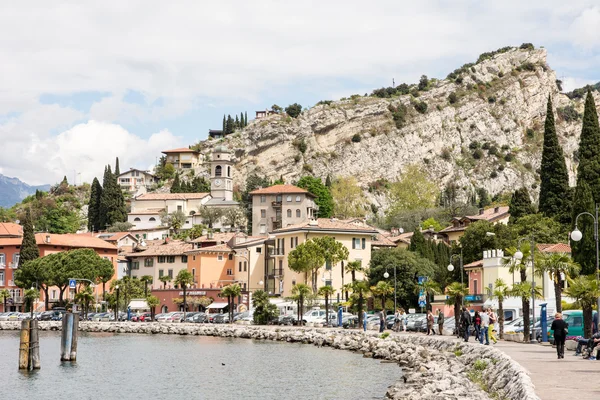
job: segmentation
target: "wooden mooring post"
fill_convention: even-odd
[[[26,319],[22,321],[20,338],[19,355],[19,370],[25,370],[40,369],[41,366],[39,352],[39,345],[38,322],[37,320]]]
[[[62,322],[61,351],[61,361],[76,361],[77,351],[77,340],[79,317],[79,313],[69,313],[64,314]]]

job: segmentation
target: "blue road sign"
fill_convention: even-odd
[[[69,288],[72,289],[76,289],[76,280],[74,279],[70,279],[69,282]]]
[[[425,294],[423,290],[421,290],[419,294],[418,303],[419,307],[425,307],[426,305],[426,301]],[[419,276],[418,279],[418,283],[421,284],[428,279],[426,278],[428,277],[420,276]]]

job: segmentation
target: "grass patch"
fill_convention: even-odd
[[[381,339],[385,339],[390,336],[389,332],[385,332],[381,334],[380,337]]]

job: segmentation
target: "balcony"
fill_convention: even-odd
[[[281,277],[283,276],[283,268],[270,268],[268,274],[268,278],[272,278]]]
[[[282,202],[280,201],[272,201],[272,206],[275,208],[281,208],[282,204]]]
[[[284,249],[282,248],[269,248],[269,252],[268,252],[270,256],[281,256],[285,255]]]

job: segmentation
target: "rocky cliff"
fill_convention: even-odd
[[[214,145],[224,144],[236,152],[236,182],[243,184],[249,174],[255,173],[273,178],[282,176],[286,182],[292,182],[309,173],[320,177],[355,176],[365,191],[380,178],[392,181],[401,177],[407,165],[419,164],[441,188],[451,182],[457,183],[460,197],[465,197],[479,186],[494,194],[524,186],[537,195],[547,98],[551,94],[557,114],[557,129],[573,181],[574,176],[583,102],[580,98],[572,100],[558,89],[555,72],[546,63],[546,49],[513,49],[490,56],[472,65],[467,65],[451,74],[452,78],[430,81],[427,90],[417,91],[415,86],[409,94],[384,98],[358,96],[312,107],[294,119],[286,115],[274,115],[252,122],[243,130],[220,140],[208,140],[197,145],[203,153],[208,153]],[[385,202],[384,198],[371,196],[371,200],[378,205]],[[405,110],[404,115],[393,114],[393,110]],[[420,105],[421,101],[427,105],[426,112]]]

